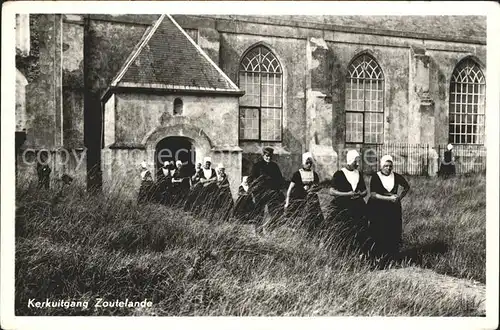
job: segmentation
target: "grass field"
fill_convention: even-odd
[[[118,194],[86,195],[81,187],[73,187],[61,198],[55,191],[40,194],[34,186],[25,182],[18,184],[16,195],[16,315],[160,315],[164,316],[207,315],[317,316],[321,315],[448,316],[476,316],[479,302],[474,299],[447,294],[433,287],[398,278],[375,276],[371,266],[356,256],[336,249],[327,250],[321,243],[325,238],[306,239],[304,233],[282,227],[263,237],[255,236],[248,226],[227,222],[208,222],[203,219],[196,219],[180,211],[152,204],[139,207],[132,201],[123,200]],[[445,180],[418,178],[409,178],[412,190],[403,201],[404,231],[404,253],[408,260],[392,267],[404,267],[413,264],[432,269],[440,273],[485,282],[485,176],[474,176]],[[131,301],[153,300],[153,307],[144,309],[110,308],[68,309],[60,308],[42,309],[28,308],[28,299],[46,300],[89,300],[91,307],[97,296],[106,300],[127,299]]]

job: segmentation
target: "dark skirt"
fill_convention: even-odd
[[[209,217],[211,216],[217,200],[218,194],[218,188],[216,183],[211,183],[205,186],[200,183],[195,187],[189,200],[193,203],[191,207],[192,212],[199,217]]]
[[[155,200],[159,203],[163,204],[164,205],[168,205],[169,186],[166,180],[165,179],[161,179],[155,183],[154,186],[154,190]]]
[[[184,211],[189,212],[195,211],[194,210],[197,205],[198,200],[200,193],[203,188],[202,183],[198,183],[191,187],[186,199],[184,206]]]
[[[456,174],[456,168],[455,164],[442,164],[440,168],[438,174],[440,177],[444,177],[444,178],[448,177],[453,176]]]
[[[355,219],[360,218],[365,216],[366,212],[366,204],[363,198],[352,199],[349,197],[334,197],[330,202],[328,208],[327,223],[331,222],[335,222],[346,218],[343,214],[347,214],[351,218]]]
[[[285,210],[284,216],[287,224],[288,225],[295,228],[300,227],[305,228],[309,234],[313,234],[320,229],[324,221],[324,217],[322,212],[318,195],[315,193],[311,193],[301,198],[290,196],[289,206]]]
[[[263,225],[266,205],[270,218],[268,221],[268,226],[270,230],[279,223],[281,218],[283,214],[285,197],[281,191],[277,190],[261,190],[254,193],[256,203],[255,204],[255,210],[254,223],[258,226]]]
[[[168,191],[169,193],[167,197],[169,200],[169,204],[175,206],[184,206],[184,204],[188,196],[190,189],[189,182],[185,181],[182,182],[174,183],[170,186]]]
[[[390,257],[395,257],[399,251],[402,233],[402,209],[401,204],[399,201],[395,203],[388,201],[384,201],[376,199],[370,199],[367,207],[370,213],[370,234],[373,240],[372,252],[376,256],[381,256],[386,255]]]
[[[142,203],[151,202],[153,198],[154,192],[154,183],[151,181],[142,181],[141,184],[138,195],[138,203]]]
[[[234,202],[229,188],[219,188],[217,191],[217,196],[214,205],[212,215],[212,220],[227,221],[230,217],[234,206]]]
[[[349,197],[334,197],[331,201],[328,207],[327,216],[321,229],[326,236],[328,245],[335,245],[347,249],[365,249],[369,239],[368,230],[368,223],[366,219],[366,204],[363,198],[352,199]]]
[[[237,200],[233,209],[233,217],[238,221],[244,223],[248,223],[251,221],[255,207],[255,205],[251,195],[249,193],[245,195],[240,195]]]
[[[50,179],[47,177],[43,177],[45,178],[39,178],[38,183],[38,188],[50,189]]]

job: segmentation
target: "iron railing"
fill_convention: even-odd
[[[425,144],[391,143],[387,143],[379,145],[365,145],[360,148],[361,160],[360,169],[366,174],[370,174],[375,172],[380,169],[380,159],[385,155],[391,155],[394,161],[393,166],[394,171],[401,174],[411,175],[426,176],[437,172],[444,161],[444,155],[447,145],[439,145],[435,147]],[[454,158],[454,162],[457,174],[474,173],[480,173],[486,171],[486,148],[482,145],[454,145],[452,152]]]

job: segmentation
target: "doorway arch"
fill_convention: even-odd
[[[165,161],[173,161],[174,163],[179,160],[181,161],[186,169],[186,174],[193,175],[195,172],[196,150],[193,142],[190,138],[178,136],[170,136],[164,138],[157,142],[155,149],[154,160],[155,158],[155,170],[157,174]]]

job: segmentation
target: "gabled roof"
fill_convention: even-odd
[[[144,34],[139,42],[130,54],[122,67],[112,81],[109,87],[128,87],[205,92],[216,92],[234,94],[244,94],[175,21],[170,15],[163,14]]]

